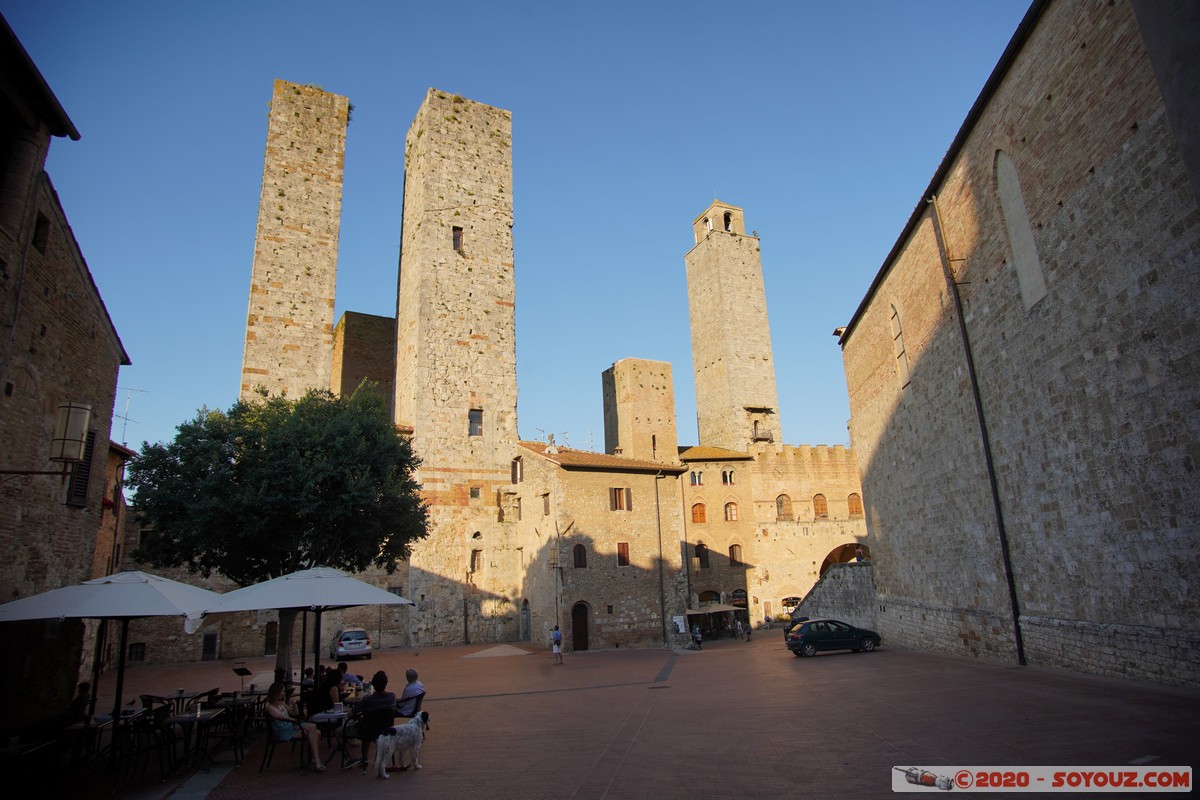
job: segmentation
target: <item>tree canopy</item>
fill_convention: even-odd
[[[408,559],[411,543],[427,535],[427,514],[413,473],[420,462],[391,422],[385,399],[371,384],[365,384],[351,396],[336,397],[327,391],[311,391],[298,400],[276,397],[238,402],[226,412],[201,409],[193,420],[179,425],[174,442],[145,445],[128,469],[127,484],[136,491],[135,509],[152,531],[133,557],[158,567],[182,567],[207,576],[216,570],[243,586],[320,564],[356,573],[374,565],[394,573],[398,559]]]

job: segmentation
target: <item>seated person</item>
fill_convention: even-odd
[[[327,770],[320,758],[320,735],[315,725],[308,722],[301,723],[295,719],[294,709],[285,702],[283,683],[274,683],[268,688],[266,712],[271,721],[271,736],[274,741],[283,743],[305,737],[313,755],[312,768],[317,771]]]
[[[330,711],[336,703],[341,702],[342,673],[336,669],[328,669],[313,694],[308,711],[310,717],[314,714]]]
[[[352,739],[362,740],[364,744],[374,740],[383,730],[391,725],[396,701],[395,694],[386,690],[388,678],[385,672],[381,670],[375,673],[370,682],[373,688],[373,693],[366,696],[356,705],[354,716],[345,725],[343,740],[348,742]],[[387,714],[378,716],[378,729],[368,729],[369,720],[374,713],[385,709]]]
[[[350,686],[362,686],[364,682],[362,680],[359,676],[348,672],[348,664],[344,662],[338,662],[337,666],[342,675],[344,683]]]
[[[407,683],[400,697],[395,703],[395,715],[401,717],[412,717],[416,712],[416,698],[425,692],[425,688],[418,678],[418,671],[410,667],[406,672]]]
[[[301,687],[307,689],[315,688],[316,683],[314,669],[311,667],[306,667],[303,673],[303,677],[301,681]]]
[[[88,712],[90,701],[90,682],[83,682],[78,684],[78,690],[70,705],[68,715],[68,724],[87,723],[89,718]]]

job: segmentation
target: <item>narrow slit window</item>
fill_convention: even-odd
[[[617,546],[618,548],[618,566],[629,566],[630,562],[629,553],[629,544],[626,542],[619,542]]]
[[[907,387],[911,381],[908,360],[905,348],[902,329],[897,309],[892,305],[891,310],[891,331],[894,347],[898,377],[902,388]]]

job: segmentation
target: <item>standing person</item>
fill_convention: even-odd
[[[563,665],[562,650],[562,635],[558,625],[555,625],[551,633],[552,651],[554,658],[555,665]]]
[[[407,683],[395,705],[397,717],[411,717],[416,714],[416,696],[424,694],[425,688],[419,680],[417,670],[410,668],[406,670]]]
[[[702,636],[700,627],[697,623],[693,625],[692,632],[692,638],[698,650],[702,650]]]
[[[744,634],[743,633],[743,624],[739,617],[736,621],[735,625],[736,631],[736,635],[738,639],[742,639]]]
[[[751,639],[751,631],[752,625],[751,627],[748,623],[745,628],[745,639],[748,643]]]

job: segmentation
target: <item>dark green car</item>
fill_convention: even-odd
[[[791,628],[785,635],[786,646],[796,656],[814,656],[818,651],[829,650],[846,650],[871,652],[881,644],[881,636],[874,631],[855,627],[838,620],[823,618],[803,621]]]

